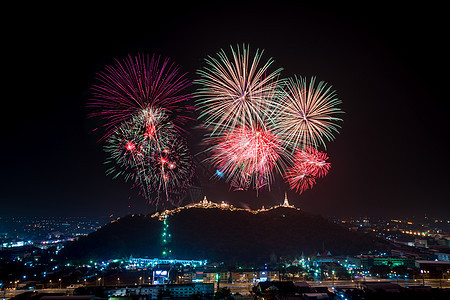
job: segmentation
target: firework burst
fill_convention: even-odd
[[[117,59],[115,65],[107,66],[103,72],[97,74],[98,83],[92,87],[93,95],[89,106],[97,110],[90,116],[101,116],[105,121],[106,137],[124,122],[145,110],[154,109],[163,109],[178,130],[189,118],[187,112],[193,111],[193,107],[189,105],[190,95],[184,92],[190,84],[185,74],[181,74],[178,66],[166,59],[162,60],[159,56],[140,55],[134,56],[130,55],[121,61]]]
[[[326,147],[325,140],[330,141],[334,140],[334,133],[338,133],[340,126],[336,123],[343,120],[335,116],[343,112],[336,106],[342,102],[336,98],[335,92],[322,81],[315,85],[315,78],[312,78],[308,85],[306,79],[294,77],[294,79],[287,80],[284,86],[284,91],[279,101],[272,102],[275,106],[273,112],[273,125],[282,140],[286,143],[286,147],[293,151],[298,148],[304,148],[310,146],[317,148],[320,145]]]
[[[216,167],[227,179],[235,189],[241,189],[245,190],[252,187],[258,190],[265,186],[269,186],[273,178],[272,174],[274,169],[280,169],[280,157],[282,149],[276,136],[272,134],[269,130],[261,128],[247,128],[241,127],[227,133],[222,137],[214,139],[211,149],[213,154],[211,160]]]
[[[306,168],[302,165],[295,165],[286,171],[285,177],[291,189],[294,190],[300,194],[306,190],[312,188],[316,182],[316,178],[309,172],[310,170]]]
[[[302,150],[298,150],[295,155],[295,159],[294,160],[295,164],[301,164],[310,170],[312,175],[319,178],[323,177],[327,175],[330,168],[331,164],[326,162],[328,158],[327,154],[319,151],[312,147],[307,147]]]
[[[292,189],[294,189],[301,194],[305,190],[312,187],[316,182],[316,178],[320,178],[326,176],[331,166],[331,164],[327,162],[328,158],[327,154],[319,151],[312,147],[306,147],[305,149],[297,150],[294,156],[293,165],[286,171],[285,178]]]
[[[160,110],[146,110],[133,117],[128,121],[123,123],[120,127],[116,128],[106,141],[105,150],[110,156],[108,163],[113,163],[113,166],[108,170],[107,174],[115,174],[114,178],[120,176],[124,176],[127,181],[130,178],[137,178],[138,174],[135,170],[142,168],[145,163],[147,151],[149,149],[163,149],[168,142],[175,136],[175,131],[170,122],[165,122],[167,116]]]
[[[106,133],[103,138],[106,143],[104,149],[109,155],[107,161],[110,167],[107,171],[113,178],[122,177],[127,181],[131,181],[148,201],[157,205],[163,200],[176,203],[186,191],[189,181],[193,174],[192,162],[188,148],[181,134],[185,132],[184,126],[191,117],[189,116],[193,109],[189,102],[192,96],[184,91],[190,84],[185,74],[180,73],[179,67],[168,60],[155,55],[140,55],[134,56],[130,55],[122,60],[116,60],[115,65],[107,66],[103,72],[97,74],[97,84],[92,87],[93,97],[88,105],[96,111],[89,116],[100,116],[105,122]]]
[[[273,62],[272,58],[262,62],[263,51],[257,50],[253,55],[245,44],[241,49],[238,45],[236,50],[231,47],[231,58],[222,50],[214,57],[209,57],[205,60],[206,66],[197,72],[201,78],[195,82],[200,86],[197,93],[197,105],[200,109],[200,116],[208,133],[206,140],[210,146],[208,150],[212,153],[211,162],[235,189],[241,189],[269,187],[273,177],[273,171],[279,168],[282,149],[276,135],[268,129],[266,119],[271,108],[270,103],[279,91],[279,75],[282,69],[278,69],[273,72],[268,71]]]
[[[105,150],[109,155],[107,163],[111,165],[107,172],[115,178],[121,176],[127,181],[131,181],[139,188],[142,195],[151,202],[157,205],[162,201],[169,201],[174,204],[179,201],[181,196],[186,190],[193,173],[192,161],[187,147],[177,132],[169,122],[165,122],[166,116],[161,110],[146,110],[116,129],[106,141]]]
[[[192,164],[192,159],[187,146],[183,140],[175,138],[168,142],[162,150],[148,150],[146,154],[146,159],[144,167],[138,172],[139,180],[139,185],[147,198],[152,200],[157,206],[163,201],[168,201],[174,205],[179,205],[179,203],[186,192],[194,171]]]
[[[271,73],[268,70],[272,63],[273,59],[268,59],[265,63],[261,63],[263,51],[257,50],[252,59],[249,48],[244,45],[241,50],[238,45],[236,52],[231,46],[232,59],[229,59],[223,50],[216,54],[218,58],[209,57],[205,60],[206,66],[197,72],[201,79],[195,81],[200,87],[197,93],[197,103],[201,111],[200,116],[206,127],[212,130],[213,134],[217,132],[234,131],[237,127],[250,126],[258,126],[262,123],[269,108],[268,104],[277,91],[279,74],[282,69],[278,69]]]

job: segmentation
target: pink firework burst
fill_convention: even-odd
[[[188,103],[192,96],[184,91],[191,84],[186,77],[186,73],[181,74],[178,66],[167,59],[162,59],[158,56],[140,54],[136,56],[130,56],[122,60],[116,60],[115,65],[106,66],[104,71],[97,74],[97,84],[92,87],[93,97],[88,105],[96,110],[90,116],[101,116],[105,121],[105,126],[108,136],[125,121],[129,120],[134,116],[146,111],[158,109],[164,111],[176,128],[181,129],[183,124],[190,119],[189,114],[194,108]]]
[[[276,136],[266,129],[258,128],[250,128],[240,127],[223,135],[223,137],[217,138],[213,141],[215,145],[212,148],[213,153],[212,160],[214,165],[223,173],[234,188],[247,190],[251,185],[257,190],[271,183],[273,175],[273,169],[278,168],[277,161],[279,160],[282,149]]]
[[[327,154],[319,151],[312,147],[306,147],[305,149],[297,150],[294,156],[293,166],[286,171],[285,177],[291,188],[296,190],[300,194],[309,188],[312,188],[316,182],[316,178],[320,178],[326,176],[331,166],[331,164],[327,162],[328,158]]]

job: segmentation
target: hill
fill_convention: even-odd
[[[299,257],[302,253],[308,255],[316,251],[320,251],[324,247],[335,255],[352,255],[384,246],[374,238],[356,232],[352,232],[317,215],[313,215],[299,210],[287,207],[279,207],[255,214],[244,210],[234,211],[215,208],[194,208],[183,210],[168,217],[167,222],[172,238],[168,246],[172,249],[172,257],[182,259],[206,259],[213,261],[256,263],[269,261],[271,256]],[[161,237],[163,222],[149,216],[136,215],[125,217],[106,225],[97,231],[65,247],[61,253],[65,259],[85,261],[92,259],[105,259],[128,257],[161,257]]]

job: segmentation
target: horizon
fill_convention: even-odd
[[[162,213],[168,211],[173,211],[179,208],[185,208],[194,205],[201,204],[202,201],[196,202],[187,203],[182,206],[167,208],[162,208],[158,210],[154,210],[149,212],[129,212],[122,215],[111,214],[113,215],[54,215],[56,214],[48,215],[0,215],[0,219],[3,218],[89,218],[96,219],[100,218],[109,219],[114,219],[137,215],[152,216],[157,213]],[[381,215],[359,214],[361,215],[351,214],[327,215],[317,212],[307,211],[290,203],[287,208],[291,208],[313,215],[317,215],[329,220],[333,218],[375,218],[379,219],[386,218],[394,218],[407,219],[422,218],[424,219],[429,218],[445,220],[450,223],[450,220],[447,215],[443,216],[424,213],[421,215],[397,215],[393,214],[387,215],[385,214]],[[260,212],[263,207],[266,211],[280,207],[285,207],[282,202],[272,206],[264,206],[253,208],[248,207],[248,205],[241,206],[231,203],[223,202],[223,203],[236,208],[240,211]],[[196,207],[194,208],[215,209],[220,209],[216,207]],[[220,205],[222,202],[217,202],[211,201],[214,204]]]

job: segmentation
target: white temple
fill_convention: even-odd
[[[278,207],[286,207],[293,208],[297,210],[301,210],[293,205],[290,205],[288,199],[286,191],[284,201],[282,204],[265,209],[263,205],[261,209],[256,210],[252,210],[249,208],[239,208],[235,207],[231,204],[229,204],[223,201],[219,204],[208,200],[206,196],[200,202],[196,203],[192,203],[185,206],[175,208],[170,210],[166,210],[162,212],[157,212],[150,216],[153,218],[157,218],[161,221],[163,221],[169,216],[179,212],[184,209],[199,208],[218,208],[224,210],[237,211],[247,211],[254,214],[261,212],[267,211],[272,209],[276,209]]]
[[[280,206],[285,207],[294,207],[294,206],[289,204],[287,194],[287,192],[285,192],[285,196],[283,204]]]
[[[212,202],[210,202],[208,201],[206,196],[205,194],[203,201],[200,203],[203,204],[205,206],[206,206]]]

